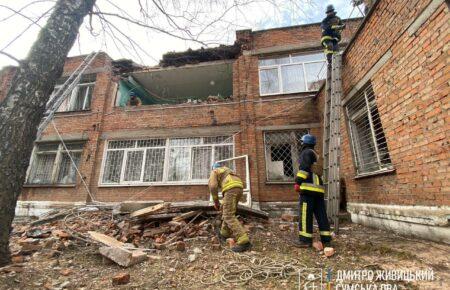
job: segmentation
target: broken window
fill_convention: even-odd
[[[376,103],[373,89],[370,82],[346,104],[346,111],[348,119],[351,140],[354,158],[357,170],[357,174],[369,173],[392,168],[392,163],[390,158],[386,140],[382,126]]]
[[[75,167],[79,165],[81,158],[83,143],[66,143],[67,149],[69,150],[70,156],[66,151],[61,143],[44,143],[36,145],[32,159],[30,170],[27,180],[27,184],[42,184],[46,185],[55,184],[76,184],[76,171]],[[75,163],[74,165],[71,159],[72,158]]]
[[[299,157],[301,148],[301,137],[309,131],[306,130],[296,130],[292,131],[264,132],[265,144],[266,166],[267,181],[276,182],[280,182],[293,181],[295,175],[298,168]]]
[[[324,57],[322,53],[316,53],[312,54],[306,54],[290,55],[286,57],[276,58],[260,59],[259,63],[260,95],[268,95],[314,91],[318,90],[326,76],[326,67]]]
[[[103,168],[103,175],[102,180],[103,184],[114,184],[171,183],[184,182],[188,181],[193,182],[206,182],[208,178],[214,161],[233,157],[233,138],[230,136],[216,136],[214,137],[198,137],[159,139],[109,141]]]
[[[78,84],[61,104],[57,111],[59,112],[76,111],[81,111],[90,110],[91,106],[92,96],[95,84],[96,77],[95,74],[90,74],[83,76]],[[65,80],[61,79],[55,87],[55,90],[62,86]]]

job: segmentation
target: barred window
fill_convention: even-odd
[[[210,137],[169,138],[167,139],[157,138],[142,140],[114,140],[108,142],[106,152],[103,168],[102,184],[126,184],[168,183],[199,182],[203,183],[207,181],[212,165],[214,161],[233,157],[234,145],[232,136],[216,136]]]
[[[315,91],[319,89],[326,76],[326,67],[323,53],[314,53],[310,54],[296,54],[275,58],[259,59],[259,79],[260,95],[268,95],[292,93],[300,92]]]
[[[371,83],[369,81],[356,96],[349,100],[345,107],[349,125],[352,148],[356,167],[358,175],[392,169],[392,164],[389,153],[385,136],[376,104],[374,93]]]
[[[280,182],[293,181],[296,172],[298,168],[299,157],[301,148],[301,137],[309,132],[306,130],[297,130],[293,131],[264,132],[265,149],[266,171],[267,181]]]
[[[27,184],[40,184],[44,185],[59,184],[76,184],[76,169],[69,156],[61,143],[44,143],[42,144],[36,145],[32,158],[30,170],[27,180]],[[81,158],[83,143],[66,143],[66,146],[77,167],[79,165]]]

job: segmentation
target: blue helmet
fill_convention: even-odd
[[[316,145],[316,137],[310,134],[306,134],[302,136],[301,140],[303,144],[312,145]]]
[[[217,169],[223,166],[218,162],[215,162],[212,166],[213,171],[215,169]]]

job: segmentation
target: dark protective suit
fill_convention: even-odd
[[[318,156],[311,146],[306,146],[302,151],[300,155],[300,161],[299,170],[295,179],[296,184],[300,191],[299,210],[299,239],[304,242],[311,243],[312,241],[313,225],[313,214],[315,217],[319,227],[320,235],[322,242],[326,243],[331,241],[330,227],[326,212],[324,197],[325,190],[324,189],[322,178],[312,171],[312,165],[317,162]]]
[[[324,48],[324,52],[327,57],[328,63],[331,64],[331,59],[333,54],[339,50],[338,42],[339,43],[341,39],[341,33],[345,25],[339,17],[338,18],[335,13],[334,15],[325,17],[321,24],[322,34],[321,43]]]

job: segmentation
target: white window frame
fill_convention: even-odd
[[[383,164],[380,157],[380,150],[376,135],[372,118],[371,109],[378,106],[377,105],[375,100],[370,101],[368,95],[368,89],[373,87],[370,82],[365,85],[363,90],[351,98],[363,98],[364,106],[352,115],[350,115],[348,107],[350,100],[345,103],[345,113],[346,113],[349,131],[350,142],[352,150],[353,161],[356,169],[356,177],[361,177],[379,174],[381,173],[394,171],[393,163],[387,164]],[[378,168],[370,171],[361,171],[360,157],[365,153],[361,152],[359,137],[355,132],[353,122],[366,116],[369,122],[370,136],[373,142],[374,150]],[[386,151],[388,149],[386,143]]]
[[[223,136],[219,135],[217,136],[205,136],[177,137],[163,138],[159,137],[125,139],[121,140],[115,139],[109,140],[105,140],[105,144],[102,161],[99,181],[98,183],[99,187],[112,187],[135,186],[158,185],[204,185],[208,184],[208,179],[192,179],[193,170],[191,166],[189,171],[189,179],[182,181],[169,181],[170,159],[170,148],[189,148],[189,153],[190,167],[192,164],[192,148],[199,147],[204,147],[211,146],[211,165],[214,162],[215,150],[217,146],[232,146],[232,157],[235,157],[235,140],[234,135],[229,137],[232,141],[225,143],[204,144],[203,138]],[[147,149],[159,149],[164,148],[165,150],[162,181],[150,182],[143,182],[143,178],[146,159]],[[103,181],[105,170],[107,152],[123,150],[124,152],[119,183],[107,183]],[[138,181],[125,181],[123,180],[125,172],[127,157],[127,153],[130,151],[138,151],[140,150],[144,150],[144,154],[142,164],[140,180]],[[137,141],[133,148],[108,149],[109,142],[118,141],[129,141],[148,140],[150,139],[163,139],[166,141],[165,146],[143,147],[137,147]],[[201,138],[201,143],[193,145],[170,145],[170,140],[177,139],[180,138]]]
[[[75,181],[72,183],[58,183],[58,177],[60,172],[60,168],[62,159],[62,154],[67,153],[62,143],[59,143],[57,150],[38,151],[38,146],[40,145],[35,145],[32,152],[32,155],[29,166],[26,173],[26,185],[39,186],[44,186],[49,185],[54,186],[75,185],[77,182],[78,174],[75,175]],[[30,180],[31,176],[30,176],[33,170],[34,163],[36,162],[36,156],[42,154],[46,153],[56,153],[55,159],[53,164],[50,183],[32,183]],[[80,161],[81,163],[83,149],[74,149],[72,150],[68,149],[70,154],[76,153],[80,153]]]
[[[71,94],[67,97],[68,99],[68,105],[66,110],[60,110],[61,106],[65,103],[66,100],[62,102],[60,108],[58,108],[57,112],[74,112],[89,111],[91,108],[91,106],[93,98],[93,93],[95,86],[95,82],[87,82],[85,83],[80,83],[77,85],[75,87],[70,93]],[[88,87],[88,89],[84,97],[83,104],[83,108],[80,110],[74,110],[72,109],[76,101],[77,96],[79,91],[81,87]],[[89,104],[87,104],[87,96],[88,96],[91,91],[91,98],[90,103],[88,108],[85,107]],[[55,91],[62,86],[60,85],[56,85],[55,87]]]
[[[317,54],[320,52],[310,52],[312,53],[298,54],[290,54],[287,56],[282,56],[271,58],[266,59],[272,59],[285,58],[289,57],[289,63],[284,64],[268,65],[258,65],[259,88],[259,92],[260,96],[267,96],[284,94],[288,94],[308,92],[315,92],[318,90],[308,90],[308,83],[306,71],[305,67],[307,64],[322,63],[326,66],[326,59],[314,61],[298,62],[293,62],[292,57],[300,55],[304,55]],[[302,65],[303,75],[305,84],[305,90],[303,91],[289,92],[285,92],[283,88],[282,74],[281,71],[282,67],[287,66],[298,65],[300,64]],[[261,83],[261,70],[266,70],[273,69],[276,68],[278,73],[278,83],[279,91],[274,93],[263,93]],[[262,60],[264,59],[259,59]]]

